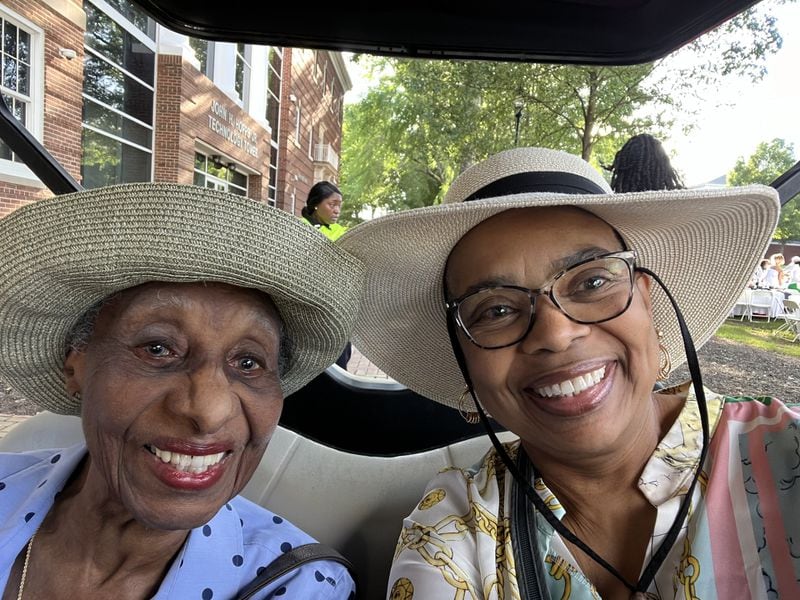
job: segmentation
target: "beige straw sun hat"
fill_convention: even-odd
[[[375,219],[351,229],[338,241],[342,247],[364,261],[367,272],[362,309],[353,334],[353,344],[371,361],[395,380],[426,397],[456,408],[465,384],[449,341],[442,284],[444,266],[453,247],[472,228],[493,215],[512,208],[568,205],[581,207],[609,223],[638,255],[637,264],[655,272],[675,297],[697,348],[709,339],[728,314],[765,252],[781,210],[776,191],[769,187],[757,186],[613,194],[605,180],[590,164],[568,153],[539,148],[518,148],[497,154],[463,172],[453,183],[442,205],[410,210]],[[655,326],[662,330],[673,368],[686,360],[676,315],[658,284],[651,287]]]
[[[281,316],[291,347],[289,365],[281,381],[286,396],[303,386],[335,361],[348,339],[358,309],[363,271],[361,263],[291,214],[245,198],[194,186],[170,184],[125,184],[59,196],[22,207],[0,221],[0,378],[43,408],[63,414],[78,414],[81,402],[66,394],[62,374],[67,335],[79,317],[91,306],[115,292],[150,281],[175,282],[213,281],[261,290],[270,295]]]

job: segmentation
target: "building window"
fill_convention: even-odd
[[[0,79],[0,94],[13,115],[31,132],[38,133],[43,109],[40,90],[36,93],[40,85],[43,72],[41,45],[43,41],[42,33],[31,26],[26,26],[23,21],[4,11],[0,11],[0,31],[2,42],[0,49],[1,72]],[[0,159],[21,162],[5,143],[0,140]]]
[[[196,58],[200,64],[200,72],[212,79],[213,58],[214,52],[214,43],[207,40],[203,40],[195,38],[189,38],[189,44],[195,54]]]
[[[251,47],[239,42],[237,45],[235,75],[235,89],[240,100],[245,104],[247,100],[246,93],[249,87],[251,73],[250,56]]]
[[[114,11],[119,12],[119,17],[134,26],[152,40],[155,40],[156,25],[154,21],[147,16],[139,7],[127,0],[100,0],[94,3],[103,8],[108,13],[114,16]]]
[[[266,113],[266,118],[272,129],[272,141],[277,143],[279,138],[280,114],[280,103],[282,82],[281,78],[283,57],[282,56],[283,52],[281,47],[271,47],[269,53]]]
[[[152,177],[152,166],[154,115],[155,43],[139,27],[123,19],[116,10],[109,14],[100,9],[101,3],[84,2],[87,24],[84,40],[83,129],[81,172],[84,187],[91,188],[127,182],[150,181]]]
[[[224,163],[218,155],[207,155],[201,152],[196,152],[195,157],[193,184],[198,186],[227,192],[247,197],[248,176],[239,171],[234,162]]]
[[[269,166],[268,201],[270,205],[275,206],[277,202],[277,170],[279,155],[280,109],[281,88],[282,82],[281,78],[283,61],[283,49],[279,47],[271,47],[269,53],[267,96],[267,107],[266,116],[272,130],[270,143],[271,149]]]

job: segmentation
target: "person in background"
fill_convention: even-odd
[[[338,223],[343,199],[340,190],[332,183],[328,181],[319,181],[313,185],[309,192],[306,203],[301,212],[303,219],[317,229],[332,241],[338,239],[348,228]]]
[[[3,598],[238,599],[272,560],[314,540],[287,520],[239,495],[259,465],[277,426],[285,398],[325,370],[348,338],[360,298],[361,263],[285,212],[241,197],[196,186],[168,184],[129,184],[89,190],[32,203],[0,220],[0,374],[5,382],[47,411],[80,416],[85,441],[67,448],[0,454],[0,588]],[[248,598],[279,598],[349,599],[356,585],[344,565],[325,559],[286,571]]]
[[[792,289],[793,291],[800,292],[800,256],[793,256],[789,265],[785,270],[786,278],[787,276],[787,289]]]
[[[764,279],[764,287],[775,289],[782,289],[785,287],[786,279],[783,268],[784,268],[785,260],[783,254],[775,253],[770,256],[770,264]]]
[[[759,263],[754,272],[749,285],[750,288],[762,288],[766,287],[765,280],[770,264],[769,259],[764,258]]]
[[[433,479],[402,526],[388,582],[387,598],[508,599],[703,599],[800,598],[800,464],[800,409],[772,398],[727,397],[704,387],[696,349],[710,339],[739,297],[777,224],[780,206],[776,191],[765,186],[711,190],[677,190],[615,195],[599,172],[578,156],[540,148],[517,148],[499,153],[469,168],[454,181],[441,205],[399,212],[354,226],[338,243],[365,263],[367,284],[353,335],[354,344],[387,375],[425,397],[461,411],[467,421],[481,420],[494,446],[479,463],[467,469],[447,468]],[[691,380],[654,392],[654,384],[687,359]],[[487,415],[520,438],[501,444]],[[716,260],[725,247],[725,271],[709,273],[708,265]]]
[[[309,191],[306,203],[301,212],[303,220],[314,227],[332,241],[336,240],[347,231],[346,227],[338,223],[343,199],[339,188],[331,182],[323,180],[315,183]],[[334,363],[345,370],[352,354],[352,346],[349,340],[340,356]]]
[[[649,134],[639,134],[629,139],[622,148],[618,151],[610,168],[612,175],[610,184],[613,191],[618,193],[648,191],[653,190],[665,190],[682,189],[684,185],[679,175],[671,165],[669,158],[660,141]]]

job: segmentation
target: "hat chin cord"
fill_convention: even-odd
[[[663,541],[651,558],[640,578],[635,585],[624,578],[621,573],[600,556],[595,551],[563,525],[532,487],[531,483],[523,477],[494,432],[486,414],[476,396],[465,358],[458,339],[455,320],[448,311],[447,322],[448,333],[455,357],[475,405],[479,417],[495,449],[509,471],[528,499],[551,526],[566,540],[578,547],[593,560],[620,581],[633,593],[645,593],[675,542],[688,512],[695,487],[708,452],[709,436],[709,427],[707,405],[696,350],[687,326],[680,310],[673,296],[658,276],[647,268],[637,267],[637,271],[644,273],[653,278],[665,293],[675,312],[680,329],[687,360],[687,364],[694,386],[701,422],[703,439],[700,457],[694,476],[673,523]],[[535,466],[530,460],[534,479],[537,475]],[[444,284],[446,298],[446,284]]]

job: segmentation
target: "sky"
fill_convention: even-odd
[[[768,72],[762,81],[755,85],[738,82],[726,89],[720,89],[720,98],[736,98],[735,106],[718,108],[712,105],[707,107],[700,116],[697,127],[688,137],[676,132],[664,145],[673,157],[673,165],[683,173],[687,186],[699,185],[729,172],[739,157],[749,157],[760,142],[779,137],[794,144],[795,156],[800,159],[800,39],[800,4],[788,4],[776,8],[779,30],[783,38],[783,47],[766,61]]]
[[[749,157],[760,143],[778,137],[794,144],[795,156],[800,160],[800,49],[800,3],[788,3],[775,8],[779,31],[783,38],[783,47],[766,61],[767,75],[757,84],[739,81],[730,82],[719,90],[718,98],[732,106],[720,106],[713,100],[704,104],[697,119],[695,128],[688,136],[676,130],[663,143],[672,157],[673,165],[682,173],[686,186],[701,185],[724,175],[732,169],[739,157]],[[349,61],[349,55],[345,53],[353,87],[345,96],[345,103],[355,102],[367,92],[371,84],[364,76],[358,66]]]

